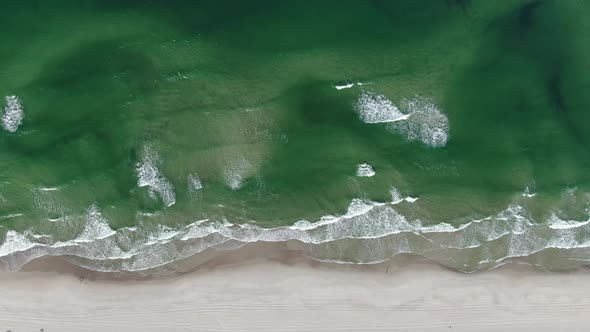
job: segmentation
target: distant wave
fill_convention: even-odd
[[[45,256],[68,256],[70,261],[86,268],[106,272],[133,271],[154,271],[186,258],[192,257],[209,249],[236,249],[245,244],[258,241],[269,242],[299,241],[306,255],[312,259],[356,264],[377,263],[390,259],[400,254],[415,254],[455,269],[465,271],[493,268],[509,258],[527,257],[549,249],[565,250],[560,259],[581,261],[590,260],[590,221],[575,221],[563,220],[554,215],[544,223],[535,222],[524,208],[516,202],[497,214],[456,226],[444,222],[428,226],[421,220],[409,219],[400,212],[397,204],[410,204],[415,198],[401,196],[396,188],[392,188],[392,201],[388,203],[371,202],[359,199],[353,199],[346,213],[340,216],[326,216],[314,222],[300,221],[289,227],[263,228],[253,224],[233,224],[226,221],[200,220],[181,228],[175,229],[160,225],[154,228],[139,226],[113,231],[96,205],[90,206],[85,217],[86,226],[75,239],[63,242],[55,241],[51,236],[34,234],[30,231],[22,233],[10,230],[0,248],[0,265],[9,270],[17,270],[33,259]]]

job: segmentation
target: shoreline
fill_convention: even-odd
[[[98,271],[80,264],[84,263],[79,256],[43,256],[33,259],[27,263],[18,271],[8,271],[0,268],[0,273],[52,272],[62,274],[72,274],[96,280],[135,281],[176,278],[191,273],[197,273],[231,265],[251,264],[261,261],[278,262],[288,264],[304,263],[312,267],[320,266],[332,269],[340,270],[344,269],[375,270],[403,269],[414,264],[427,265],[454,273],[469,275],[483,274],[504,269],[524,269],[540,273],[569,273],[590,270],[590,266],[584,261],[574,261],[543,251],[528,256],[507,258],[489,268],[472,271],[465,271],[448,266],[437,261],[414,253],[406,253],[398,254],[387,260],[376,263],[356,263],[325,261],[306,256],[305,248],[300,241],[291,240],[282,242],[267,242],[261,241],[246,243],[238,247],[232,246],[226,249],[222,248],[209,248],[197,254],[185,258],[177,259],[158,267],[144,270],[128,271]]]
[[[320,261],[305,256],[304,251],[296,241],[288,241],[284,242],[257,242],[247,243],[236,249],[216,249],[212,248],[190,257],[178,260],[164,266],[143,271],[101,272],[78,265],[78,257],[74,257],[73,262],[69,261],[68,256],[45,256],[34,259],[24,265],[20,271],[10,271],[0,270],[0,274],[37,273],[50,273],[79,276],[92,280],[100,280],[117,282],[136,281],[166,280],[185,277],[185,275],[206,273],[228,267],[255,264],[261,262],[278,263],[288,265],[302,264],[314,268],[319,267],[337,270],[347,270],[380,271],[384,269],[403,268],[408,265],[417,264],[431,265],[460,274],[466,273],[444,267],[435,262],[413,254],[404,254],[398,255],[392,259],[381,263],[355,264]]]
[[[467,274],[449,270],[430,262],[402,256],[396,264],[348,265],[314,262],[296,253],[270,249],[262,245],[220,255],[193,268],[185,261],[185,270],[176,274],[143,278],[120,278],[88,272],[65,263],[59,264],[52,260],[38,261],[19,272],[0,272],[0,293],[3,299],[0,309],[0,331],[101,331],[289,331],[497,331],[503,329],[529,331],[547,331],[561,328],[570,331],[584,330],[590,322],[590,290],[586,286],[590,277],[586,271],[543,272],[529,265],[511,264],[489,271]],[[266,255],[255,258],[262,251]],[[49,264],[54,271],[48,272]]]
[[[50,236],[42,241],[38,240],[43,236],[25,232],[8,231],[0,249],[0,269],[17,271],[40,257],[63,257],[74,264],[93,270],[116,274],[120,270],[139,275],[165,271],[176,271],[188,261],[197,266],[223,251],[236,250],[265,243],[269,246],[285,247],[291,251],[299,251],[318,261],[333,261],[355,264],[371,264],[387,261],[394,257],[409,254],[419,256],[447,267],[467,273],[491,269],[514,260],[526,261],[549,270],[564,270],[584,267],[590,260],[590,245],[584,239],[590,223],[557,219],[549,223],[534,223],[526,217],[526,210],[518,205],[512,205],[493,217],[472,220],[459,226],[446,223],[423,225],[420,219],[408,219],[391,206],[398,202],[387,204],[353,199],[345,215],[311,223],[302,221],[290,226],[266,228],[251,224],[227,224],[194,222],[179,229],[160,228],[157,232],[131,227],[113,231],[104,218],[89,218],[84,229],[101,229],[102,235],[89,237],[85,235],[65,242],[57,242]],[[91,210],[99,216],[98,210]]]

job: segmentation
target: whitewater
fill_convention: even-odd
[[[393,186],[391,202],[373,202],[354,198],[345,214],[337,216],[325,216],[315,221],[300,221],[288,227],[264,228],[253,223],[235,224],[227,220],[202,219],[177,229],[161,225],[154,227],[139,225],[113,231],[97,205],[91,205],[83,217],[85,224],[78,236],[70,241],[56,241],[51,235],[35,234],[31,230],[20,233],[10,230],[0,248],[0,267],[12,271],[18,270],[33,259],[48,256],[60,256],[70,262],[85,268],[102,272],[121,272],[154,273],[173,272],[175,262],[197,256],[211,250],[237,250],[247,243],[296,241],[295,248],[311,259],[350,264],[372,264],[394,259],[397,255],[409,254],[425,258],[450,268],[465,272],[494,268],[512,259],[523,258],[536,265],[551,268],[551,261],[542,254],[555,255],[554,250],[559,250],[559,255],[567,261],[580,265],[590,260],[590,218],[580,221],[560,219],[555,213],[542,223],[533,220],[519,200],[532,198],[517,198],[504,211],[457,226],[444,222],[429,225],[418,219],[409,219],[400,212],[402,205],[416,204],[418,198],[402,197]]]

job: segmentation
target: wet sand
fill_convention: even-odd
[[[415,262],[393,266],[343,266],[310,262],[299,258],[279,259],[275,257],[241,263],[228,259],[206,264],[194,271],[172,276],[139,280],[119,280],[85,273],[81,270],[62,267],[60,272],[0,272],[0,331],[129,331],[451,331],[583,331],[590,325],[590,290],[587,286],[590,276],[587,271],[560,273],[541,272],[525,266],[510,265],[491,271],[472,274],[464,274],[447,270],[429,263]]]

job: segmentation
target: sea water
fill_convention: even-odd
[[[239,250],[244,243],[297,241],[305,254],[313,259],[346,263],[377,263],[404,254],[418,255],[463,272],[491,268],[518,257],[544,267],[579,265],[590,259],[590,110],[588,41],[590,4],[580,1],[513,0],[494,2],[480,0],[318,1],[281,2],[256,0],[241,4],[234,1],[24,1],[3,4],[0,52],[0,165],[0,266],[14,271],[38,256],[66,256],[75,263],[99,271],[151,271],[216,248]]]

